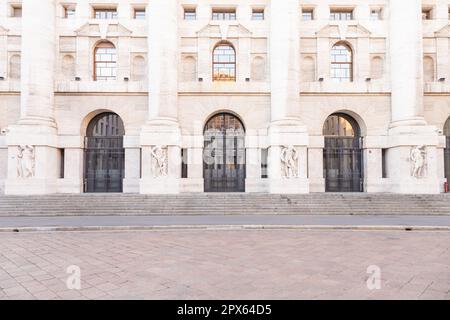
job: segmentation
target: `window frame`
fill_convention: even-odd
[[[236,8],[213,8],[212,11],[211,20],[216,21],[233,21],[237,20],[237,12]],[[221,19],[217,19],[214,17],[218,17],[220,16],[224,17]],[[226,19],[224,18],[228,16],[229,17],[233,17],[231,20],[230,18]]]
[[[118,60],[117,49],[113,42],[107,41],[100,41],[95,45],[93,53],[94,68],[93,79],[95,81],[115,81],[117,80]],[[106,79],[99,79],[97,72],[98,66],[97,68],[98,63],[114,64],[115,72],[115,77],[101,76],[99,77],[104,78]],[[114,49],[116,58],[115,61],[111,62],[105,61],[98,61],[97,58],[97,53],[99,49],[104,49],[102,48],[107,48]]]
[[[336,82],[343,83],[350,83],[354,81],[354,52],[351,46],[351,45],[346,42],[337,42],[331,47],[330,54],[331,61],[330,68],[330,76],[331,80]],[[345,47],[348,51],[350,57],[350,61],[348,62],[344,62],[334,61],[333,56],[334,56],[333,52],[337,46],[340,46]],[[349,66],[348,70],[349,70],[350,77],[349,78],[345,78],[339,77],[340,78],[333,77],[332,72],[334,70],[333,66],[338,66],[336,65],[343,66],[347,65]]]
[[[218,42],[214,47],[212,53],[212,78],[213,82],[218,81],[236,82],[237,76],[237,53],[235,48],[233,44],[229,42]],[[223,62],[217,61],[216,63],[216,50],[220,47],[226,47],[226,46],[232,49],[234,54],[234,62]],[[228,65],[233,66],[234,76],[233,78],[226,79],[218,77],[216,77],[216,66],[219,65]]]
[[[194,7],[184,7],[183,10],[183,20],[188,21],[196,21],[197,19],[197,9]]]
[[[331,9],[330,12],[330,20],[333,21],[350,21],[354,20],[354,8],[344,8],[340,9]],[[341,18],[345,15],[350,15],[350,19],[343,19]],[[336,19],[337,16],[339,16],[339,19]]]
[[[98,20],[117,20],[118,18],[118,12],[117,8],[111,8],[93,7],[93,19]],[[97,17],[97,13],[100,12],[106,13],[106,14],[105,18],[99,17]],[[112,17],[108,17],[108,13],[112,13]]]
[[[251,20],[254,21],[264,21],[265,19],[265,9],[263,8],[252,8],[252,13]],[[261,18],[256,18],[259,16]]]

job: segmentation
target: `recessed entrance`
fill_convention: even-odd
[[[241,121],[235,116],[229,113],[220,113],[211,118],[207,123],[204,130],[204,152],[203,156],[204,168],[204,178],[205,192],[245,192],[245,130]]]
[[[84,191],[88,193],[99,193],[122,192],[123,187],[125,151],[123,147],[124,126],[122,120],[117,114],[111,113],[102,113],[94,118],[88,125],[87,132],[85,139],[85,162]]]
[[[326,192],[363,192],[363,184],[364,180],[363,173],[363,163],[362,140],[360,133],[360,129],[356,121],[348,115],[339,113],[331,115],[326,121],[324,126],[323,133],[325,137],[324,160],[324,173],[326,188]]]

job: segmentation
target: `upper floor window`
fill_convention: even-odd
[[[236,53],[234,47],[230,44],[226,42],[222,42],[217,45],[214,49],[213,54],[213,81],[236,81]]]
[[[22,6],[20,5],[12,5],[11,10],[11,17],[22,17]]]
[[[196,20],[197,16],[196,15],[196,8],[184,8],[184,20]]]
[[[71,19],[75,18],[76,10],[74,6],[71,6],[67,5],[69,6],[64,6],[64,18],[67,19]]]
[[[331,51],[331,79],[337,82],[349,82],[353,81],[353,54],[351,48],[345,43],[339,43],[334,45]]]
[[[107,41],[103,41],[98,44],[95,49],[94,58],[94,69],[95,73],[94,76],[94,80],[98,81],[105,80],[116,80],[117,66],[117,54],[115,46],[111,42]]]
[[[304,8],[302,11],[302,20],[305,21],[310,21],[314,19],[314,10],[312,9]]]
[[[236,10],[234,9],[213,9],[212,16],[212,20],[236,20]]]
[[[117,13],[117,9],[94,9],[94,18],[97,19],[117,19],[118,15]]]
[[[331,10],[330,15],[330,19],[333,20],[353,20],[353,10],[349,9],[347,10],[337,9],[335,10]]]
[[[134,11],[134,19],[139,20],[145,20],[146,16],[146,12],[145,8],[135,8]]]
[[[265,16],[264,18],[264,9],[260,9],[254,8],[252,11],[252,20],[264,20]]]
[[[370,19],[373,21],[382,20],[382,9],[380,8],[372,8],[370,12]]]
[[[431,20],[432,18],[432,10],[433,12],[432,8],[423,8],[422,11],[422,20]]]

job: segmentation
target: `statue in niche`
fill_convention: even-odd
[[[35,151],[33,146],[25,145],[27,146],[18,146],[17,161],[17,174],[18,178],[30,178],[34,177],[35,173]]]
[[[152,173],[155,178],[158,177],[167,176],[168,172],[168,163],[167,150],[165,147],[157,146],[156,146],[151,148],[152,164]]]
[[[411,149],[410,155],[411,167],[412,167],[411,172],[412,177],[418,178],[422,178],[425,176],[426,162],[426,158],[427,154],[426,151],[426,147],[423,145],[419,146],[417,146]]]
[[[292,146],[283,147],[280,158],[281,158],[282,174],[283,177],[288,178],[294,178],[298,177],[298,151]]]

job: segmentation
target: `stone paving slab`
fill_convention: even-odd
[[[0,299],[443,299],[450,300],[450,232],[352,231],[259,230],[178,230],[170,231],[19,233],[0,233]],[[69,266],[79,267],[81,272],[81,290],[72,290],[66,286],[68,278],[72,279],[73,273],[66,273]],[[381,273],[379,290],[368,290],[367,281],[374,275],[367,272],[368,266],[378,266]]]

